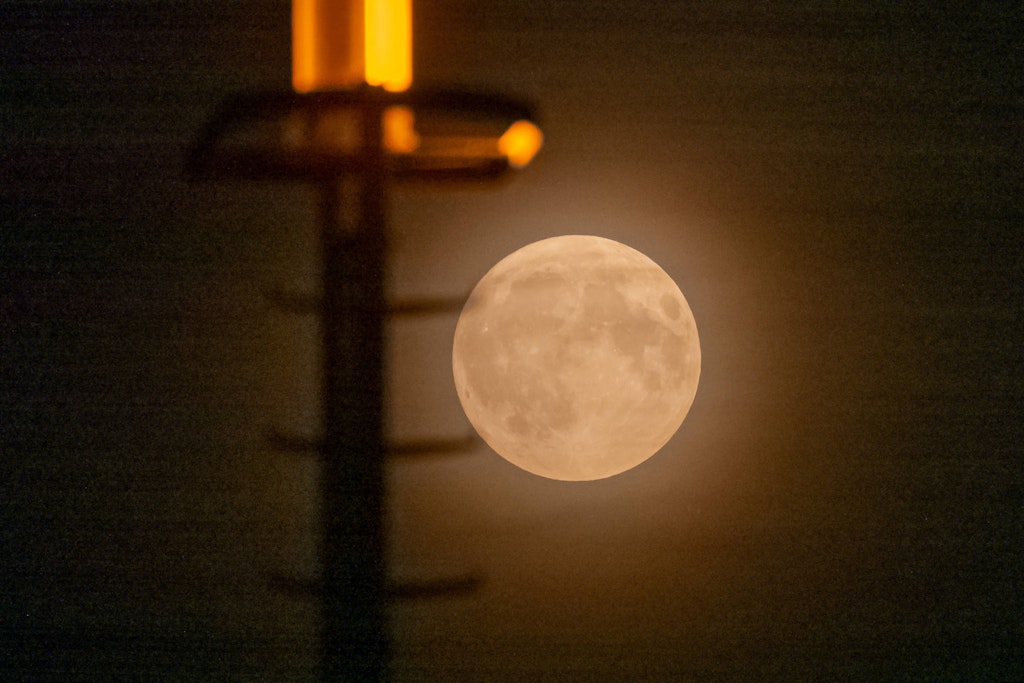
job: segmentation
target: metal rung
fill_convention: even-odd
[[[420,581],[390,582],[385,591],[388,600],[409,600],[434,598],[465,594],[475,592],[482,584],[482,580],[476,575],[463,575]],[[272,575],[269,580],[270,588],[282,594],[298,599],[315,599],[323,596],[323,585],[320,580],[289,577],[281,575]]]
[[[448,298],[413,300],[392,303],[388,308],[388,313],[394,315],[430,315],[446,313],[456,313],[461,311],[467,298],[461,298]]]
[[[308,599],[317,598],[322,595],[322,584],[319,580],[311,579],[304,579],[284,576],[275,574],[270,577],[268,584],[271,589],[281,594],[298,599]]]
[[[431,440],[400,442],[387,445],[387,454],[398,457],[405,457],[425,455],[437,455],[463,453],[475,449],[480,443],[479,439],[472,437],[467,437],[459,439]]]
[[[321,303],[319,297],[311,294],[292,292],[279,288],[265,290],[264,297],[275,306],[280,309],[290,313],[304,315],[315,314],[319,312]]]
[[[305,454],[318,454],[321,450],[321,440],[307,437],[286,435],[274,430],[270,430],[267,435],[267,444],[276,451]]]
[[[482,581],[479,577],[471,575],[466,575],[416,582],[408,582],[394,583],[388,586],[387,591],[388,597],[393,600],[409,600],[451,596],[475,592],[482,585]]]
[[[439,455],[463,453],[471,451],[479,446],[480,440],[472,436],[455,439],[421,440],[391,443],[386,446],[387,455],[398,457],[410,457],[426,455]],[[322,446],[321,440],[302,436],[287,435],[272,429],[267,435],[267,441],[270,447],[277,451],[301,454],[319,454]]]
[[[457,313],[461,311],[466,298],[440,298],[403,301],[388,305],[387,310],[388,315],[432,315]],[[302,315],[318,314],[320,310],[320,300],[318,296],[303,293],[291,292],[281,289],[271,289],[265,291],[264,295],[267,300],[279,309],[290,313]]]

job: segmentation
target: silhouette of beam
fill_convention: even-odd
[[[483,582],[480,578],[474,575],[458,575],[450,577],[413,581],[388,582],[385,587],[385,597],[390,601],[403,601],[451,597],[473,593],[479,589]],[[295,599],[310,600],[323,598],[324,589],[323,583],[318,580],[274,575],[269,578],[269,585],[272,590]]]
[[[480,440],[474,437],[467,437],[459,439],[419,440],[415,441],[397,442],[388,445],[387,450],[389,455],[397,457],[406,457],[457,454],[471,451],[480,445]]]
[[[388,308],[388,313],[394,315],[430,315],[448,313],[456,313],[462,310],[466,297],[460,298],[444,298],[412,300],[392,303]]]
[[[397,302],[387,305],[386,309],[387,315],[432,315],[457,313],[461,311],[466,297],[456,298],[417,299]],[[292,292],[279,288],[267,289],[264,294],[265,298],[277,308],[290,313],[301,315],[310,315],[319,313],[322,303],[319,297],[308,293]]]
[[[431,439],[393,442],[385,446],[385,451],[388,455],[396,457],[408,457],[465,453],[473,450],[479,446],[481,442],[478,438],[471,436],[452,439]],[[319,439],[303,436],[287,435],[271,429],[266,436],[268,445],[276,451],[305,455],[320,456],[324,443]]]

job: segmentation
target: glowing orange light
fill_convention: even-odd
[[[298,93],[352,87],[365,83],[396,92],[408,89],[412,81],[412,0],[293,0],[292,9],[293,43],[293,87]]]
[[[293,46],[293,68],[292,72],[293,88],[298,92],[352,87],[363,82],[363,54],[364,50],[363,11],[363,0],[293,0],[292,8]]]
[[[309,0],[293,0],[292,11],[292,74],[293,88],[298,92],[306,92],[313,89],[315,78],[316,56],[314,3]]]
[[[392,153],[410,153],[416,150],[420,144],[420,137],[415,128],[415,119],[413,111],[409,107],[401,106],[393,106],[387,108],[384,113],[383,128],[383,139],[385,148]]]
[[[365,11],[365,79],[368,84],[382,87],[389,91],[405,91],[412,83],[412,15],[411,0],[366,0]]]
[[[507,157],[510,165],[519,168],[527,166],[540,149],[543,143],[543,134],[535,124],[525,120],[521,120],[512,124],[498,140],[498,149],[501,154]]]

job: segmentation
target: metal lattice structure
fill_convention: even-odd
[[[385,679],[389,656],[384,607],[387,600],[473,589],[475,577],[456,577],[426,584],[391,586],[387,582],[383,520],[385,500],[384,469],[386,455],[466,449],[467,441],[445,441],[387,445],[383,428],[384,324],[389,313],[452,311],[452,302],[412,302],[390,306],[385,298],[388,187],[398,181],[495,180],[513,168],[498,144],[501,134],[517,121],[534,119],[530,106],[501,96],[453,90],[414,90],[396,93],[365,87],[340,92],[242,94],[227,101],[201,132],[187,156],[188,174],[197,179],[233,179],[307,182],[319,188],[322,279],[319,302],[305,308],[320,315],[323,364],[321,394],[322,433],[318,439],[272,435],[272,446],[308,452],[321,458],[322,574],[317,581],[277,579],[275,585],[291,592],[320,597],[322,604],[323,680],[368,681]],[[393,110],[415,121],[416,146],[406,149],[388,148],[384,123]]]

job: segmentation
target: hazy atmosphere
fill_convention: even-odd
[[[414,85],[460,85],[522,97],[536,105],[546,144],[533,164],[498,183],[395,186],[390,198],[388,297],[465,297],[494,263],[530,242],[567,233],[614,238],[650,257],[676,282],[693,311],[701,343],[701,383],[682,427],[657,455],[620,476],[589,482],[554,482],[517,469],[482,444],[471,453],[390,462],[387,515],[389,570],[396,581],[475,576],[475,592],[391,604],[392,676],[395,681],[1018,680],[1024,677],[1024,475],[1021,458],[1024,172],[1024,14],[1019,3],[711,2],[576,0],[417,0],[414,4]],[[185,150],[223,99],[240,91],[290,89],[290,9],[284,0],[69,2],[14,0],[0,6],[0,674],[5,680],[316,680],[318,651],[316,604],[272,587],[274,576],[310,578],[317,572],[317,465],[267,446],[271,431],[313,435],[318,431],[318,340],[316,320],[275,309],[268,292],[313,292],[320,276],[314,193],[301,183],[188,180]],[[452,381],[453,314],[395,319],[389,327],[387,429],[393,439],[462,438],[472,433]]]

